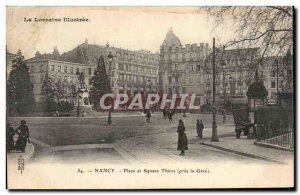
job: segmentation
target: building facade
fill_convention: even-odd
[[[167,33],[165,38],[160,48],[159,78],[159,87],[160,93],[175,94],[195,94],[198,96],[203,96],[203,68],[205,60],[210,51],[207,44],[203,43],[197,44],[198,43],[182,45],[178,37],[174,33],[171,28]]]
[[[285,57],[266,57],[262,59],[260,57],[259,48],[249,48],[245,49],[233,49],[223,50],[216,49],[216,57],[215,61],[216,65],[216,103],[220,105],[228,104],[227,106],[231,104],[248,104],[248,99],[246,93],[251,83],[257,79],[262,81],[268,93],[267,100],[273,99],[277,100],[277,89],[279,93],[283,91],[284,87],[288,82],[292,83],[292,81],[284,81],[287,76],[287,67],[292,67],[292,63],[286,64]],[[212,53],[208,57],[204,67],[203,73],[205,94],[204,97],[206,104],[212,103]],[[278,81],[278,89],[277,86],[277,79]],[[277,61],[278,63],[278,70],[277,67]]]
[[[250,48],[248,49],[232,49],[228,50],[222,49],[216,49],[216,56],[215,60],[216,66],[216,74],[215,78],[216,90],[216,103],[220,105],[235,103],[236,104],[244,104],[248,102],[247,98],[246,93],[249,86],[255,75],[255,67],[257,67],[258,63],[259,48]],[[208,104],[212,103],[213,83],[213,79],[212,56],[212,52],[208,57],[204,66],[203,71],[204,83],[203,81],[204,89],[205,93],[204,94],[205,103]]]
[[[9,75],[12,69],[13,61],[16,57],[16,54],[13,54],[7,51],[6,52],[6,72],[7,76],[6,77],[8,80],[9,76]]]
[[[119,48],[111,47],[107,44],[106,46],[93,45],[89,44],[87,41],[70,51],[61,55],[56,47],[51,54],[40,54],[38,51],[33,58],[26,60],[26,63],[29,68],[30,75],[34,88],[34,94],[37,104],[42,104],[43,100],[42,89],[42,84],[47,77],[52,79],[55,84],[59,83],[61,88],[66,93],[63,99],[57,99],[57,101],[61,101],[61,100],[74,102],[75,100],[72,94],[72,86],[77,86],[78,80],[76,73],[81,71],[85,76],[85,83],[88,90],[92,87],[92,77],[97,66],[99,57],[102,55],[105,59],[106,71],[109,76],[113,93],[125,93],[131,96],[137,93],[145,94],[148,93],[158,93],[158,70],[159,54],[143,50],[139,51],[132,51]],[[110,54],[111,59],[108,58]]]
[[[154,54],[148,51],[143,50],[139,51],[133,51],[117,48],[107,46],[106,51],[112,54],[113,58],[112,62],[111,71],[108,71],[111,77],[111,85],[113,89],[114,93],[125,93],[132,96],[138,93],[144,94],[151,93],[158,93],[158,79],[159,57],[159,53]],[[108,61],[107,65],[111,64]],[[107,70],[111,69],[109,67],[108,66]]]
[[[293,90],[293,67],[292,62],[287,60],[286,56],[281,56],[277,57],[271,56],[273,57],[268,57],[264,58],[263,62],[263,66],[259,76],[264,81],[264,85],[266,88],[268,92],[268,99],[277,100],[277,89],[279,94],[286,91],[285,90],[289,89]]]

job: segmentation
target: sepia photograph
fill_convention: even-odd
[[[6,168],[7,190],[29,189],[33,190],[112,189],[136,190],[173,189],[267,189],[274,188],[293,189],[295,185],[295,94],[294,35],[295,9],[291,6],[131,6],[6,6]]]

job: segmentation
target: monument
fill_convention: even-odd
[[[72,111],[76,111],[78,117],[80,116],[84,116],[88,113],[92,111],[92,106],[89,101],[89,92],[86,86],[84,73],[77,72],[76,74],[78,78],[78,84],[77,91],[76,102],[74,106],[74,110]]]

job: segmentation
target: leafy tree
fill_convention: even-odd
[[[259,98],[266,98],[268,94],[268,93],[264,85],[263,86],[263,82],[261,81],[256,80],[255,82],[254,82],[250,85],[246,94],[248,98],[254,98],[252,99]]]
[[[92,78],[92,86],[90,92],[91,101],[94,106],[98,108],[99,104],[100,99],[105,93],[109,93],[111,90],[110,81],[108,76],[106,72],[105,64],[103,56],[100,56],[97,67],[95,70],[94,75]]]
[[[54,87],[55,95],[57,102],[58,102],[62,101],[60,100],[66,98],[67,93],[66,92],[66,84],[62,82],[60,81],[62,80],[58,80],[58,81],[54,83]]]
[[[45,105],[45,111],[48,112],[53,112],[57,110],[57,103],[55,101],[55,90],[52,79],[47,76],[49,75],[46,75],[46,77],[43,82],[42,86],[41,93],[43,96],[43,101]]]
[[[16,91],[14,82],[12,82],[16,79],[14,78],[12,78],[12,74],[8,82],[7,83],[7,91],[6,95],[7,105],[7,110],[9,114],[12,113],[15,108],[16,95]]]
[[[7,84],[7,94],[9,109],[9,111],[15,110],[18,114],[22,114],[30,112],[32,112],[35,100],[34,98],[33,91],[33,85],[30,79],[30,74],[29,76],[28,68],[24,60],[24,56],[22,54],[20,49],[17,53],[17,57],[13,60],[12,72],[11,70]]]

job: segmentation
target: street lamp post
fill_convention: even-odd
[[[232,104],[233,98],[232,97],[231,90],[232,80],[233,80],[230,74],[229,78],[230,88],[229,86],[230,91],[229,89],[230,96],[230,100],[231,98],[230,105],[232,111]]]
[[[277,90],[277,103],[276,101],[278,107],[279,105],[279,85],[278,87],[279,81],[279,74],[278,63],[278,59],[276,59],[276,63],[277,73],[277,84],[276,82]]]
[[[217,133],[216,116],[215,99],[215,89],[216,91],[215,87],[216,89],[215,82],[215,73],[216,75],[215,68],[215,56],[216,58],[215,49],[215,38],[213,38],[213,113],[212,130],[212,136],[211,140],[212,142],[216,142],[219,141],[218,138]]]
[[[147,97],[148,99],[148,94],[150,93],[151,95],[152,91],[152,84],[153,84],[151,80],[152,79],[148,79],[147,84],[147,90],[149,86],[149,92],[148,91],[147,93]],[[151,110],[151,104],[149,109]]]
[[[77,75],[78,83],[77,98],[77,117],[79,118],[80,117],[80,113],[79,100],[79,94],[80,90],[79,86],[81,77],[80,76],[81,73],[77,70],[76,75]]]
[[[109,71],[108,73],[109,77],[109,81],[110,83],[111,70],[111,66],[113,59],[113,54],[112,56],[111,52],[109,52],[108,56],[107,56],[109,64]],[[111,114],[112,108],[112,101],[110,98],[110,104],[111,106],[109,110],[108,117],[108,122],[107,122],[109,125],[112,124]]]
[[[223,72],[223,87],[224,101],[224,109],[223,113],[224,111],[223,118],[223,123],[227,122],[226,121],[226,92],[225,79],[225,75],[224,71],[225,73],[226,64],[223,60],[222,62]]]

